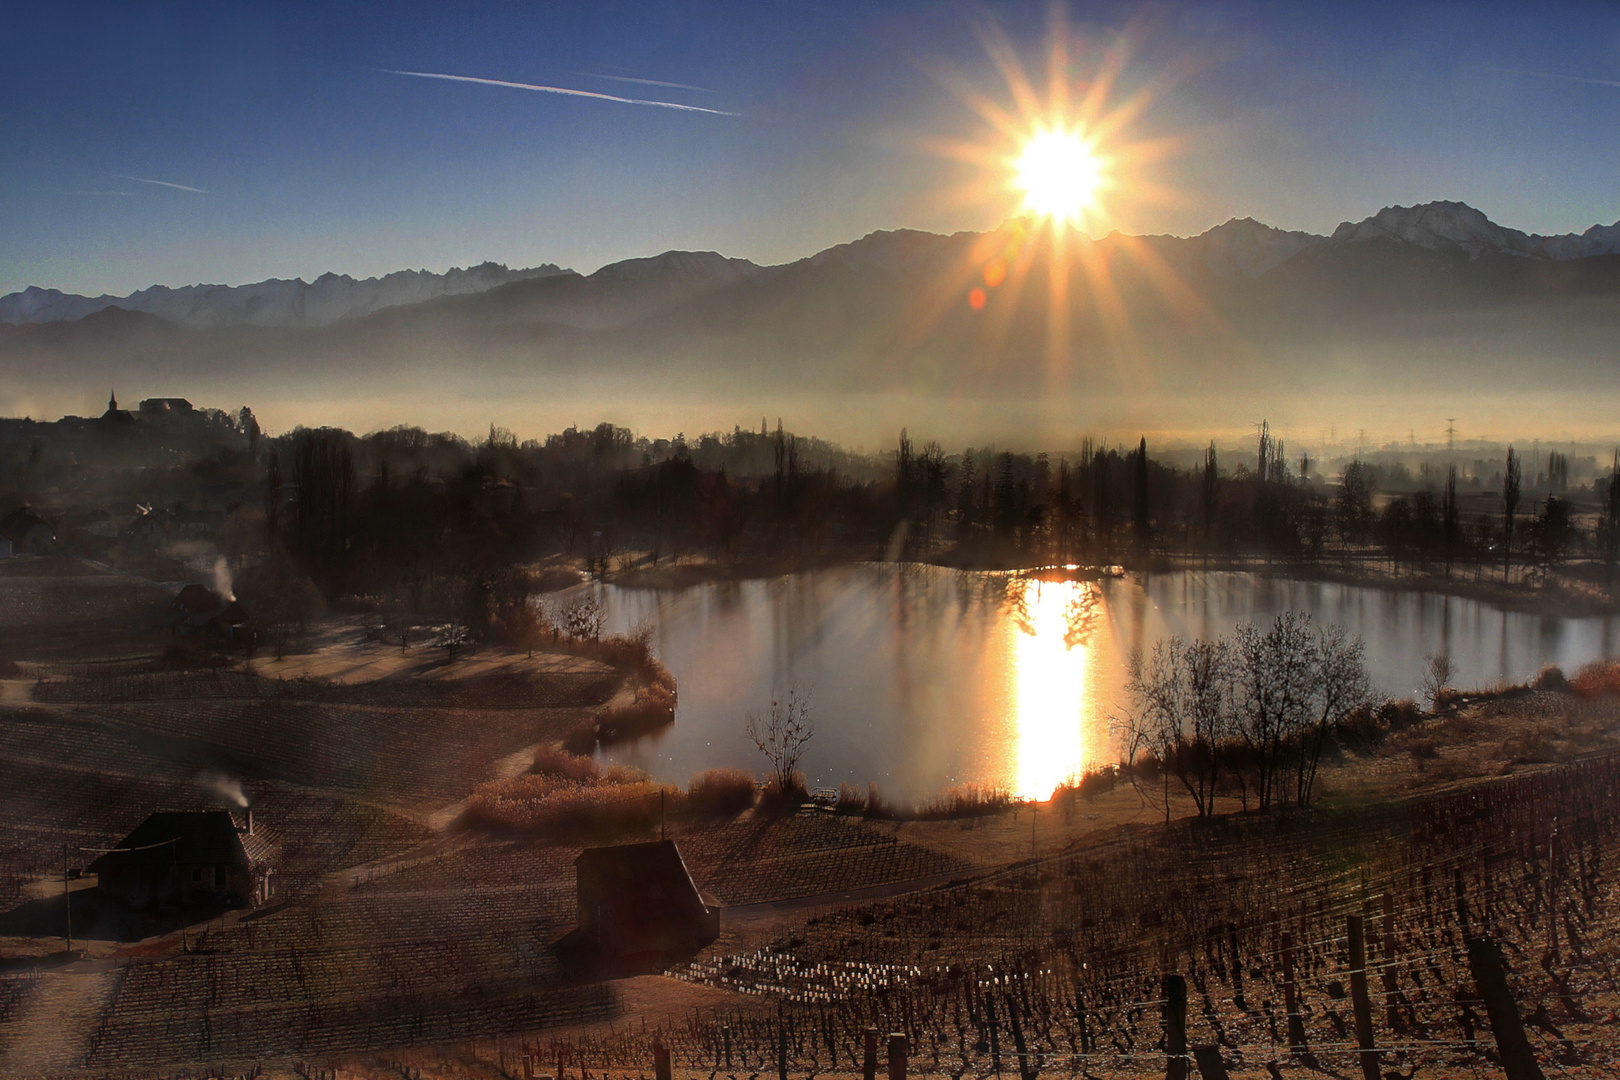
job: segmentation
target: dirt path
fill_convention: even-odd
[[[505,780],[524,773],[532,767],[537,751],[545,744],[537,743],[525,747],[495,761],[489,780]],[[436,832],[444,832],[462,815],[470,794],[466,797],[432,812],[426,819],[426,824]]]
[[[494,646],[460,650],[452,664],[446,651],[422,640],[405,648],[378,640],[368,633],[366,618],[349,616],[324,618],[301,649],[277,659],[272,654],[254,658],[253,667],[262,677],[291,679],[305,676],[352,685],[384,680],[455,681],[491,675],[516,673],[534,675],[596,673],[607,669],[601,663],[567,653],[544,651],[536,653]]]
[[[90,1051],[90,1041],[114,995],[122,972],[104,963],[90,962],[71,969],[42,974],[14,1019],[0,1025],[0,1073],[38,1076],[71,1072],[80,1067]]]

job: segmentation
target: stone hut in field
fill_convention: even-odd
[[[169,621],[171,632],[207,634],[234,641],[249,634],[249,619],[241,604],[234,599],[226,599],[204,585],[193,583],[183,587],[170,604]]]
[[[268,900],[273,891],[271,859],[277,846],[273,837],[254,828],[251,809],[241,819],[226,810],[193,812],[162,811],[153,813],[113,849],[100,855],[87,869],[98,876],[97,890],[110,899],[131,908],[208,905],[249,906]]]
[[[604,955],[622,957],[651,953],[690,953],[715,940],[719,932],[719,906],[699,893],[673,840],[661,841],[585,849],[576,860],[578,903],[578,932]]]

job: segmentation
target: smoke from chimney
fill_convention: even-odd
[[[199,784],[211,790],[218,796],[240,809],[248,809],[250,804],[240,781],[222,774],[208,774],[198,778]]]
[[[226,602],[234,601],[233,583],[231,574],[226,560],[222,554],[216,558],[213,567],[214,588],[216,593]]]

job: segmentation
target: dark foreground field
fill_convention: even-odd
[[[601,666],[541,664],[522,677],[341,682],[154,667],[164,639],[144,627],[93,639],[76,654],[48,604],[25,616],[50,624],[52,646],[0,680],[0,1073],[27,1075],[291,1075],[651,1077],[658,1042],[681,1077],[860,1075],[863,1030],[906,1033],[911,1071],[939,1075],[1145,1076],[1167,1071],[1167,1006],[1179,976],[1186,991],[1185,1043],[1235,1076],[1361,1075],[1356,1007],[1362,980],[1379,1076],[1501,1075],[1493,1017],[1474,967],[1494,947],[1505,957],[1507,993],[1544,1075],[1620,1074],[1616,884],[1619,708],[1553,691],[1467,701],[1331,768],[1325,809],[1289,817],[1192,821],[1174,798],[1170,816],[1129,784],[1028,809],[961,821],[882,821],[823,813],[671,822],[696,884],[725,904],[718,942],[656,975],[583,982],[554,949],[575,923],[573,861],[587,837],[484,834],[455,825],[465,796],[562,737],[619,688]],[[282,841],[275,900],[186,924],[129,918],[73,890],[77,960],[63,962],[62,852],[80,867],[155,809],[216,808],[233,782],[252,793],[257,824]],[[98,596],[130,604],[128,590],[91,591],[71,620],[89,626]],[[1361,916],[1366,967],[1353,966],[1351,917]],[[1,587],[44,594],[41,574]]]

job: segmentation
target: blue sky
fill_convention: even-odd
[[[786,261],[882,228],[985,229],[1012,211],[1011,197],[964,202],[946,197],[976,172],[927,149],[934,140],[988,141],[988,129],[945,84],[953,80],[1004,104],[1011,98],[987,57],[981,28],[998,26],[1033,71],[1042,67],[1050,23],[1045,5],[910,2],[677,4],[612,1],[604,4],[10,4],[0,63],[0,294],[34,284],[93,294],[165,285],[466,265],[489,259],[516,266],[553,262],[588,272],[609,261],[676,248],[711,249],[768,263]],[[1320,232],[1388,205],[1455,197],[1525,231],[1565,232],[1620,216],[1620,4],[1074,3],[1066,10],[1081,78],[1101,46],[1123,34],[1134,44],[1121,92],[1158,87],[1128,138],[1172,137],[1179,149],[1139,178],[1174,193],[1169,201],[1116,200],[1119,224],[1128,231],[1192,234],[1235,215]],[[736,112],[731,116],[389,74],[398,69],[540,84]]]

